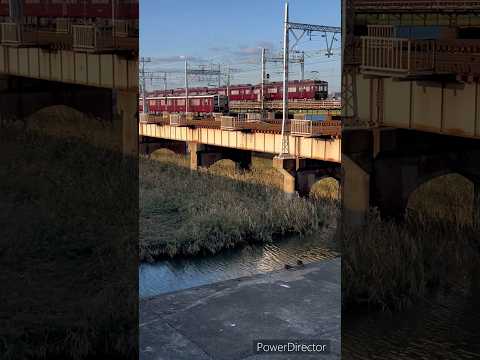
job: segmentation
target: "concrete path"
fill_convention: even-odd
[[[288,270],[284,270],[222,282],[145,299],[140,301],[140,360],[234,360],[340,359],[341,313],[341,259],[337,258],[332,260],[307,265]],[[307,340],[331,340],[331,353],[319,355],[271,355],[267,354],[255,355],[253,351],[253,341],[258,339]]]

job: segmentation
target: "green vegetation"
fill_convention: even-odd
[[[425,297],[429,290],[448,288],[453,284],[470,278],[473,282],[480,268],[480,228],[474,225],[472,218],[473,186],[465,179],[457,175],[449,175],[434,180],[420,187],[411,197],[405,223],[400,224],[392,221],[382,221],[376,212],[372,210],[366,226],[359,230],[346,229],[341,237],[342,259],[342,287],[344,305],[352,306],[361,304],[386,309],[394,309],[403,308]]]
[[[207,170],[193,172],[188,169],[188,158],[158,151],[152,155],[153,160],[140,158],[140,259],[149,260],[164,256],[207,254],[213,254],[223,249],[254,242],[270,242],[276,237],[288,234],[307,234],[321,229],[323,225],[336,220],[337,202],[319,198],[312,200],[286,196],[278,187],[282,180],[279,173],[269,165],[267,160],[257,158],[251,171],[236,171],[230,161],[220,161]]]
[[[10,128],[1,128],[0,137],[0,274],[2,311],[0,315],[0,359],[78,359],[91,358],[118,359],[131,358],[136,351],[137,328],[131,326],[137,323],[138,253],[137,237],[138,225],[137,219],[138,189],[136,161],[126,161],[117,153],[93,147],[77,139],[64,137],[62,139],[18,132]]]

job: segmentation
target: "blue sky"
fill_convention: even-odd
[[[284,0],[141,0],[140,5],[140,45],[141,57],[152,57],[152,62],[146,65],[147,70],[168,71],[167,84],[169,88],[183,85],[183,60],[180,56],[188,56],[190,67],[195,68],[200,65],[221,64],[223,72],[229,66],[232,70],[232,83],[258,83],[260,76],[260,47],[266,47],[271,54],[281,54],[283,37],[282,33],[284,4]],[[340,50],[334,51],[335,55],[329,58],[325,54],[325,39],[317,33],[311,40],[305,36],[294,49],[305,52],[305,78],[315,78],[329,81],[331,91],[338,91],[340,87]],[[290,21],[295,22],[335,26],[341,26],[340,0],[289,0]],[[268,63],[266,68],[272,80],[281,80],[281,64]],[[214,79],[191,78],[192,85],[208,86]],[[291,64],[290,79],[300,79],[300,65]],[[150,88],[163,88],[163,81],[155,80],[146,84]],[[340,48],[339,40],[333,47]]]

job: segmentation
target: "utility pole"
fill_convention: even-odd
[[[284,32],[283,73],[283,108],[282,131],[282,148],[279,157],[285,157],[289,152],[289,137],[286,133],[286,123],[288,119],[288,76],[289,52],[290,48],[289,39],[290,30],[295,40],[292,49],[296,46],[305,34],[309,35],[311,38],[311,32],[321,32],[326,39],[327,49],[326,55],[329,57],[333,54],[332,51],[333,43],[336,39],[337,34],[341,34],[341,28],[337,27],[289,22],[288,1],[286,1],[285,6]],[[328,41],[328,34],[332,34],[331,41]],[[294,30],[301,31],[299,36]],[[304,59],[299,61],[301,64],[304,63]],[[301,53],[303,58],[305,53]],[[302,65],[302,75],[304,70]]]
[[[226,88],[227,92],[227,97],[229,93],[230,83],[230,67],[227,67],[227,90]]]
[[[285,4],[284,34],[284,48],[283,54],[284,58],[283,63],[283,115],[281,131],[282,141],[282,147],[281,151],[279,155],[281,157],[284,155],[289,153],[289,135],[286,134],[286,124],[288,120],[288,82],[289,48],[289,28],[288,5],[288,0]]]
[[[218,68],[218,88],[222,87],[221,86],[221,66],[219,63]]]
[[[185,105],[185,113],[188,113],[188,104],[189,100],[188,95],[188,61],[186,56],[185,59],[185,96],[186,100]]]
[[[146,97],[146,82],[145,67],[145,63],[151,62],[151,58],[140,57],[140,61],[142,65],[141,69],[142,89],[142,107],[143,113],[148,113]]]
[[[304,81],[304,73],[305,59],[304,61],[305,56],[303,51],[300,53],[302,54],[300,62],[301,68],[301,80]]]
[[[165,72],[163,76],[164,88],[164,94],[165,110],[167,107],[167,73]]]
[[[261,57],[261,64],[262,68],[261,70],[262,74],[261,79],[261,112],[263,118],[265,115],[264,97],[265,77],[265,60],[266,62],[265,53],[265,48],[262,48]]]

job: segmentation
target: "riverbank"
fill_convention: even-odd
[[[251,277],[237,279],[140,300],[140,359],[144,360],[161,358],[182,360],[183,359],[214,360],[223,359],[254,359],[253,348],[253,341],[257,339],[306,339],[331,340],[331,355],[321,355],[322,359],[340,359],[341,322],[340,257],[294,269],[278,271]],[[262,355],[261,359],[272,359],[280,356]],[[318,359],[319,355],[301,357],[308,359]]]
[[[278,188],[282,180],[277,171],[270,167],[258,165],[248,172],[236,171],[233,166],[223,163],[217,165],[206,171],[191,172],[187,167],[188,159],[174,154],[156,156],[155,160],[140,157],[140,256],[142,260],[150,261],[164,257],[215,254],[222,250],[250,243],[269,243],[275,239],[291,234],[305,235],[320,231],[325,225],[336,222],[338,204],[333,199],[320,196],[309,200],[297,197],[288,197]]]
[[[77,138],[48,136],[19,129],[5,127],[0,130],[0,272],[2,311],[0,315],[0,359],[75,359],[96,357],[126,359],[136,353],[137,327],[137,300],[138,278],[137,237],[138,225],[136,209],[138,202],[137,161],[126,161],[121,154],[92,146],[88,139],[82,140]]]

